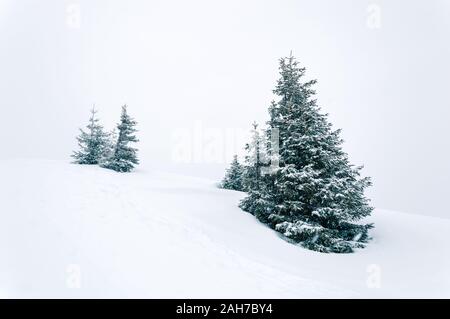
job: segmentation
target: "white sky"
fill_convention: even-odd
[[[150,169],[164,168],[217,179],[222,176],[225,163],[235,151],[232,141],[240,146],[246,141],[241,137],[232,140],[237,133],[247,131],[254,120],[264,124],[277,75],[278,59],[291,51],[307,69],[307,76],[318,79],[318,101],[335,126],[343,129],[344,147],[355,164],[365,164],[364,173],[373,177],[374,185],[368,193],[377,207],[446,217],[450,216],[446,201],[450,193],[449,143],[450,3],[444,0],[425,1],[297,0],[250,1],[234,0],[218,1],[72,0],[0,0],[0,90],[2,118],[0,158],[44,158],[67,159],[74,148],[78,127],[85,125],[91,105],[96,103],[105,126],[111,129],[118,118],[121,104],[128,103],[130,113],[139,121],[142,167]],[[374,10],[368,8],[380,8],[380,28],[370,28]],[[186,156],[190,163],[181,164],[174,159],[173,153],[180,150],[180,145]],[[190,139],[175,139],[181,132]],[[78,7],[80,11],[79,29],[76,14]],[[214,157],[214,150],[224,153]]]

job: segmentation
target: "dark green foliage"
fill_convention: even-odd
[[[132,119],[127,113],[127,107],[125,104],[122,108],[121,120],[117,127],[118,131],[118,135],[112,155],[108,158],[106,158],[100,166],[120,172],[130,172],[139,162],[137,155],[137,149],[129,146],[129,143],[135,143],[139,141],[135,135],[137,131],[135,128],[137,122]]]
[[[317,81],[303,81],[305,69],[299,67],[294,57],[280,59],[280,76],[274,92],[279,98],[278,102],[274,102],[269,109],[270,119],[265,137],[269,146],[268,153],[272,157],[271,134],[275,128],[279,135],[279,166],[269,174],[264,175],[259,181],[259,186],[248,188],[249,195],[241,203],[240,208],[255,215],[258,219],[274,228],[288,238],[303,245],[307,248],[322,252],[336,252],[341,253],[352,252],[354,248],[360,248],[369,240],[368,231],[373,225],[360,225],[355,222],[369,215],[372,209],[364,195],[364,189],[371,184],[370,179],[360,177],[360,167],[355,167],[349,163],[347,155],[342,149],[342,142],[339,130],[333,130],[326,114],[322,114],[313,97],[315,93],[312,87]]]
[[[239,191],[243,191],[243,185],[242,181],[243,169],[241,165],[238,160],[237,156],[235,155],[232,162],[230,167],[226,172],[226,174],[221,184],[221,188]]]

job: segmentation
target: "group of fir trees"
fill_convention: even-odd
[[[120,121],[116,129],[111,132],[105,132],[103,126],[99,124],[95,107],[91,111],[91,115],[86,130],[80,129],[81,133],[77,138],[79,146],[79,150],[74,152],[72,155],[75,164],[95,165],[114,170],[118,172],[130,172],[139,162],[137,155],[137,149],[130,146],[129,143],[135,143],[139,141],[135,135],[137,131],[135,127],[137,122],[128,115],[126,105],[123,105]]]
[[[373,209],[364,195],[364,190],[371,185],[370,178],[360,176],[361,167],[356,167],[350,164],[347,155],[342,148],[343,141],[340,137],[340,130],[333,130],[327,118],[327,114],[322,113],[314,98],[315,92],[312,88],[316,81],[304,81],[305,68],[300,67],[293,56],[280,59],[280,77],[273,92],[278,98],[269,108],[269,119],[266,130],[261,134],[254,125],[252,140],[246,147],[247,155],[243,166],[235,158],[224,179],[223,187],[247,192],[247,196],[239,203],[242,209],[252,214],[259,220],[279,232],[287,239],[313,250],[323,252],[348,253],[355,249],[364,247],[370,238],[367,231],[374,226],[357,222],[370,215]]]

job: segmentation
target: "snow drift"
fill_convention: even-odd
[[[0,171],[0,297],[7,298],[51,297],[70,298],[84,297],[185,298],[268,298],[427,297],[450,297],[450,220],[378,210],[366,221],[375,223],[375,229],[371,231],[373,239],[366,248],[351,254],[323,254],[307,250],[280,239],[277,233],[258,222],[254,217],[240,210],[237,205],[244,193],[216,189],[214,181],[170,174],[156,173],[158,169],[122,174],[92,166],[77,166],[56,161],[2,160]]]

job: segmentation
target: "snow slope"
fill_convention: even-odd
[[[127,174],[120,174],[96,167],[72,165],[56,161],[2,160],[0,166],[0,297],[57,297],[66,298],[83,297],[192,298],[233,298],[392,297],[450,297],[450,220],[378,210],[371,219],[377,226],[372,232],[374,238],[367,248],[353,254],[341,255],[315,253],[285,242],[274,232],[256,221],[254,217],[240,210],[237,205],[242,193],[217,189],[212,181],[142,170]]]

